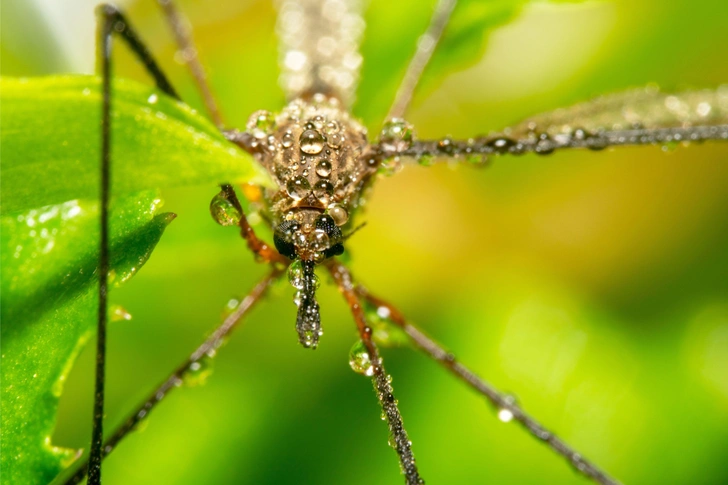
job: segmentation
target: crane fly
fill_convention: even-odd
[[[353,94],[315,74],[310,84],[295,79],[297,71],[289,65],[288,80],[283,82],[292,100],[280,113],[256,112],[242,131],[224,129],[228,139],[256,157],[278,181],[278,191],[258,193],[248,187],[244,191],[274,230],[268,242],[251,235],[244,206],[232,185],[224,184],[212,201],[212,212],[218,222],[239,227],[249,247],[274,269],[230,315],[239,318],[266,290],[270,281],[287,273],[296,293],[295,333],[303,347],[323,347],[334,321],[327,319],[327,307],[318,304],[317,282],[327,271],[343,294],[357,321],[359,339],[351,358],[357,371],[372,376],[407,483],[418,483],[421,477],[414,465],[408,436],[403,430],[388,374],[383,369],[372,328],[377,317],[403,329],[415,344],[494,403],[500,421],[520,421],[531,435],[555,449],[574,469],[601,483],[617,482],[559,437],[559,430],[543,426],[522,411],[518,401],[510,395],[495,390],[473,375],[453,356],[412,325],[390,300],[359,285],[338,258],[351,241],[352,245],[370,229],[357,233],[353,218],[363,189],[372,184],[379,173],[399,171],[402,161],[415,160],[427,165],[439,160],[483,162],[485,158],[506,162],[506,158],[526,153],[547,154],[576,147],[598,150],[621,144],[655,144],[668,146],[685,141],[721,140],[726,138],[725,91],[694,91],[690,94],[666,95],[651,88],[616,96],[556,115],[532,119],[505,132],[480,138],[458,140],[452,138],[418,139],[412,126],[403,119],[414,85],[404,88],[405,96],[398,96],[379,136],[366,139],[365,128],[344,110]],[[200,347],[170,380],[174,386],[190,368],[205,362],[204,356],[218,348],[221,336],[213,334],[209,345]],[[635,108],[627,124],[609,130],[595,113],[607,113],[614,106]],[[145,402],[120,429],[122,437],[142,420],[156,403]],[[449,1],[439,2],[433,22],[436,45],[438,23],[445,25]],[[134,18],[113,17],[112,26],[124,36]],[[203,94],[215,122],[223,125],[207,95]],[[415,427],[410,425],[415,450],[420,452]],[[425,478],[428,466],[425,459],[418,458]],[[176,91],[161,84],[160,89],[175,97]],[[114,449],[115,442],[103,449],[104,456]],[[665,120],[677,117],[680,122],[676,127]],[[106,18],[119,15],[118,10],[110,9]],[[709,106],[708,114],[701,115],[701,105]],[[688,105],[690,114],[675,114]],[[419,78],[415,56],[414,83]],[[530,409],[530,414],[537,415],[539,409]],[[658,103],[662,112],[653,113]],[[295,67],[296,56],[288,63]],[[641,113],[641,104],[650,109]],[[701,116],[708,121],[700,125]]]

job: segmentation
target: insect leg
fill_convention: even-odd
[[[102,65],[102,70],[108,69],[109,75],[111,70],[111,38],[113,34],[120,35],[154,80],[157,87],[166,94],[179,100],[181,98],[174,89],[148,49],[135,32],[125,17],[116,7],[106,4],[101,4],[97,9],[100,29],[99,36],[100,58]]]
[[[358,296],[378,308],[386,308],[390,320],[403,329],[418,348],[435,360],[477,392],[482,395],[494,406],[499,410],[508,412],[510,418],[516,421],[521,425],[533,436],[539,440],[545,442],[555,452],[563,457],[578,471],[598,483],[604,485],[616,485],[620,483],[609,476],[595,465],[586,459],[578,452],[521,409],[515,400],[499,391],[456,360],[453,354],[447,351],[412,324],[407,322],[402,313],[389,303],[371,294],[363,286],[357,286],[354,290]]]
[[[258,237],[247,220],[240,202],[232,186],[228,184],[223,184],[217,197],[222,197],[228,201],[236,209],[240,216],[238,223],[241,231],[241,236],[245,239],[250,250],[265,262],[270,263],[278,263],[288,265],[289,259],[282,255],[274,248],[270,246]]]
[[[111,122],[111,65],[112,37],[115,33],[121,36],[137,56],[154,79],[159,89],[171,96],[180,99],[147,49],[133,31],[124,17],[116,8],[110,5],[101,5],[97,8],[99,31],[98,45],[102,85],[102,117],[100,205],[99,295],[95,376],[94,404],[89,464],[89,484],[98,485],[101,481],[101,469],[103,438],[104,389],[105,371],[108,275],[109,269],[109,250],[108,245],[109,223]]]
[[[650,145],[667,145],[672,143],[714,141],[728,141],[728,124],[721,125],[654,128],[642,128],[622,130],[599,131],[591,133],[576,129],[573,133],[550,135],[544,133],[518,139],[513,139],[506,135],[498,135],[466,140],[417,140],[406,150],[381,157],[388,158],[395,156],[415,158],[415,160],[460,157],[467,161],[472,157],[479,157],[483,161],[494,155],[519,155],[527,153],[534,153],[540,155],[549,155],[558,150],[571,149],[579,149],[602,150],[608,147]]]
[[[140,422],[146,418],[154,407],[172,391],[180,386],[186,374],[197,367],[205,359],[215,354],[224,341],[250,311],[265,295],[270,285],[284,273],[285,268],[274,268],[265,278],[261,280],[245,298],[241,301],[237,307],[212,333],[209,337],[162,382],[150,394],[124,421],[103,443],[102,458],[108,456],[116,447],[122,439],[137,427]],[[86,462],[81,462],[75,473],[63,482],[65,485],[78,484],[84,479],[89,469]]]
[[[198,55],[187,20],[181,12],[176,7],[173,0],[158,0],[158,3],[163,10],[166,19],[171,28],[179,48],[179,52],[183,59],[196,83],[208,111],[214,123],[221,129],[224,125],[220,111],[213,95],[204,69],[199,59]]]
[[[464,140],[421,140],[399,145],[383,142],[377,149],[381,158],[410,157],[418,160],[459,157],[469,161],[484,160],[493,155],[517,155],[528,153],[547,155],[559,150],[582,148],[597,150],[624,145],[663,145],[709,141],[728,141],[728,92],[725,87],[668,93],[649,87],[644,89],[629,90],[605,96],[564,108],[534,116],[498,134]]]
[[[398,455],[402,469],[405,475],[407,485],[424,483],[419,474],[411,447],[411,442],[404,427],[391,384],[391,379],[384,369],[378,350],[372,339],[372,329],[367,325],[364,313],[350,273],[346,267],[338,262],[332,261],[327,264],[327,268],[347,302],[353,314],[361,340],[365,347],[369,358],[372,364],[372,380],[392,437],[391,443]]]
[[[430,60],[435,49],[441,38],[457,0],[439,0],[427,30],[418,40],[417,49],[408,66],[404,77],[397,91],[394,102],[390,108],[387,119],[403,117],[411,101],[414,92],[426,67]]]

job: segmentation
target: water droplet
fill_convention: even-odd
[[[555,149],[552,141],[550,137],[547,133],[541,133],[538,137],[535,149],[535,153],[542,155],[547,155],[553,153]]]
[[[311,122],[315,128],[321,130],[324,126],[325,121],[326,123],[326,119],[325,117],[321,115],[316,115],[311,121]]]
[[[231,298],[227,303],[224,308],[222,313],[222,317],[225,318],[231,314],[236,310],[240,303],[240,300],[239,300],[235,298]]]
[[[293,198],[297,200],[303,199],[309,193],[311,189],[309,181],[304,177],[300,176],[292,179],[288,181],[286,188],[289,195]]]
[[[578,140],[584,140],[588,139],[591,135],[585,130],[581,128],[578,128],[574,129],[571,135],[573,139]]]
[[[119,305],[111,305],[109,309],[109,313],[110,321],[114,322],[119,321],[128,321],[132,319],[132,315],[125,309]]]
[[[306,247],[308,242],[307,237],[306,235],[301,232],[295,232],[292,237],[292,241],[295,247],[300,249]]]
[[[696,110],[697,114],[701,117],[707,117],[710,113],[712,109],[712,106],[707,102],[701,102],[697,105]]]
[[[339,132],[340,128],[340,126],[338,122],[334,120],[333,120],[326,124],[326,125],[323,130],[326,135],[332,135]]]
[[[345,139],[344,135],[340,133],[335,133],[328,136],[328,145],[333,148],[338,150],[341,146],[343,143]]]
[[[338,205],[331,205],[328,210],[328,214],[332,217],[334,221],[337,226],[342,226],[347,222],[348,218],[348,213],[342,206]]]
[[[188,386],[198,386],[204,384],[213,371],[209,359],[203,359],[191,363],[184,373],[183,378],[184,384]]]
[[[289,131],[284,134],[282,138],[281,143],[284,148],[289,148],[293,145],[294,141],[294,139],[293,134]]]
[[[330,244],[329,238],[327,233],[323,230],[318,229],[313,232],[310,243],[310,248],[314,251],[324,251],[329,248]]]
[[[276,126],[275,118],[272,113],[264,110],[261,110],[254,113],[251,116],[246,126],[248,131],[255,137],[261,139],[265,138],[272,133]]]
[[[295,288],[301,291],[304,287],[302,262],[298,259],[291,263],[288,269],[288,275],[289,283]]]
[[[498,419],[502,422],[506,423],[511,421],[514,418],[513,414],[509,409],[505,408],[501,408],[498,412]]]
[[[571,458],[572,463],[578,470],[583,471],[587,468],[587,466],[582,456],[578,453],[574,453]]]
[[[297,291],[294,295],[293,302],[296,306],[297,307],[299,307],[301,303],[302,299],[302,293],[301,291]]]
[[[473,153],[466,156],[466,162],[473,165],[487,165],[490,160],[486,154]]]
[[[438,142],[438,150],[443,153],[450,155],[454,154],[454,146],[451,138],[447,137]]]
[[[510,138],[506,137],[498,137],[491,140],[486,144],[496,153],[501,154],[508,153],[511,147],[512,147],[517,143]]]
[[[330,161],[326,160],[320,160],[316,166],[316,174],[322,177],[328,178],[332,171],[332,165]]]
[[[423,154],[416,158],[418,164],[424,167],[429,167],[435,164],[435,157],[429,154]]]
[[[408,149],[412,144],[414,137],[414,131],[412,126],[403,119],[395,118],[385,123],[379,137],[379,142],[383,150],[392,152],[399,152]]]
[[[370,376],[374,375],[374,367],[369,354],[363,342],[359,339],[351,348],[349,356],[349,364],[353,371],[366,376]]]
[[[318,154],[323,150],[324,144],[326,141],[323,135],[319,132],[312,129],[308,129],[301,134],[300,139],[300,148],[304,153],[311,154]]]
[[[393,157],[381,161],[378,172],[382,174],[388,176],[394,175],[402,169],[402,165],[400,157]]]
[[[325,180],[321,180],[316,183],[314,187],[313,192],[315,196],[320,202],[326,206],[330,203],[334,192],[334,188],[332,184]]]
[[[237,225],[241,219],[242,215],[238,208],[229,200],[224,191],[221,191],[213,198],[210,204],[210,211],[213,218],[219,225],[226,226]]]
[[[148,103],[152,104],[156,104],[158,100],[158,98],[157,94],[152,94],[147,98]]]
[[[369,304],[365,304],[364,307],[367,322],[371,324],[371,334],[372,338],[377,344],[387,347],[410,345],[409,338],[405,332],[391,321],[391,312],[389,308],[385,306],[376,306]]]

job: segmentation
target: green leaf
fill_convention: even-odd
[[[0,205],[4,213],[28,209],[75,199],[97,197],[100,150],[100,126],[101,108],[100,79],[92,76],[58,76],[26,79],[6,78],[0,79],[0,101],[3,111],[0,129],[2,191]],[[117,194],[156,188],[209,183],[233,182],[272,183],[264,171],[250,156],[227,141],[214,125],[186,105],[162,94],[154,89],[129,80],[117,79],[114,83],[112,121],[112,193]]]
[[[96,273],[98,261],[99,215],[96,202],[71,201],[1,218],[0,260],[3,269],[1,282],[2,356],[2,440],[0,452],[4,483],[47,483],[76,457],[74,450],[53,447],[50,438],[64,381],[77,355],[95,328],[98,289]],[[111,283],[116,286],[129,279],[146,261],[174,214],[166,213],[155,215],[159,202],[154,193],[147,192],[117,200],[110,215]]]
[[[367,12],[367,28],[362,48],[364,59],[358,96],[359,103],[355,107],[355,111],[369,126],[378,128],[394,98],[398,86],[402,79],[408,63],[415,51],[418,39],[425,31],[433,11],[433,2],[419,4],[414,9],[412,4],[380,0],[373,0]],[[453,70],[462,69],[480,60],[485,49],[488,34],[496,27],[506,23],[517,15],[528,0],[461,0],[453,11],[449,24],[417,90],[417,96],[422,96],[437,85]],[[374,32],[378,35],[367,35]]]

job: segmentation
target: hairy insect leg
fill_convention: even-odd
[[[98,18],[98,47],[100,67],[102,78],[102,115],[100,175],[100,229],[99,286],[96,363],[93,420],[89,465],[89,484],[95,485],[101,482],[101,471],[103,428],[107,309],[108,275],[109,269],[109,203],[111,182],[110,178],[111,116],[111,68],[112,38],[114,34],[120,35],[143,64],[155,81],[159,89],[172,97],[179,98],[151,55],[124,17],[116,8],[110,5],[100,5],[97,10]]]
[[[395,96],[395,100],[390,108],[387,119],[402,118],[406,112],[418,83],[438,44],[458,0],[439,0],[434,12],[427,30],[418,40],[416,51],[409,63],[404,77]]]
[[[139,404],[103,443],[101,459],[109,455],[116,447],[123,438],[136,429],[140,422],[147,418],[152,409],[158,405],[169,393],[181,385],[186,374],[200,366],[202,361],[213,356],[224,341],[259,301],[264,297],[272,283],[276,280],[285,272],[285,268],[274,268],[267,276],[260,281],[246,297],[242,299],[236,308],[212,333],[204,342],[200,345],[163,381],[150,393],[146,400]],[[77,484],[81,482],[89,471],[89,463],[81,461],[75,473],[63,482],[66,485]]]
[[[232,206],[235,211],[235,218],[241,231],[241,235],[245,240],[250,250],[263,261],[269,263],[278,263],[286,265],[290,262],[289,259],[282,255],[274,248],[270,246],[256,235],[252,227],[249,223],[245,215],[241,204],[232,186],[228,184],[222,184],[220,193],[212,200],[211,209],[214,218],[220,222],[216,213],[216,205],[221,201]]]
[[[205,105],[214,123],[221,129],[224,125],[220,111],[212,92],[204,69],[199,59],[197,50],[194,43],[189,23],[185,17],[176,6],[174,0],[157,0],[164,13],[166,19],[172,31],[179,48],[178,53],[188,67],[202,97]]]
[[[390,443],[398,455],[401,467],[408,485],[425,483],[419,474],[411,447],[411,442],[404,427],[391,384],[391,378],[385,371],[377,348],[372,339],[372,330],[367,324],[362,306],[350,273],[343,264],[333,260],[326,265],[329,271],[349,306],[354,317],[361,340],[365,348],[370,365],[363,373],[372,377],[372,381],[389,428],[391,435]]]
[[[443,349],[443,347],[405,319],[404,315],[391,304],[369,293],[363,286],[359,285],[352,290],[361,298],[378,308],[385,308],[388,314],[388,319],[403,329],[418,348],[466,383],[470,387],[483,396],[500,412],[506,412],[508,418],[516,421],[538,440],[547,443],[552,450],[563,457],[578,471],[598,483],[604,485],[616,485],[620,483],[609,476],[595,465],[553,433],[548,430],[536,420],[523,411],[513,398],[499,391],[456,360],[453,354]]]

